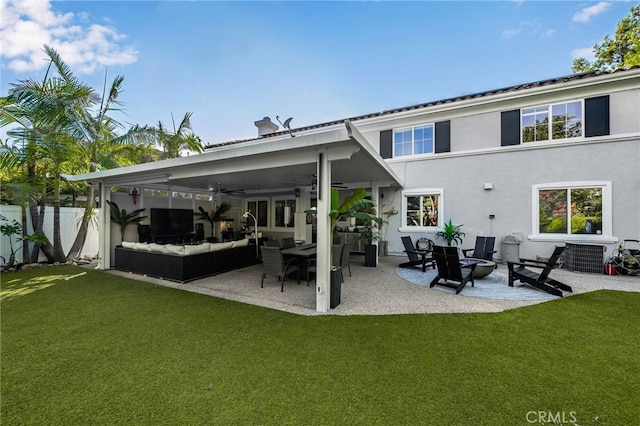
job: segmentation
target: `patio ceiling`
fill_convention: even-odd
[[[141,185],[200,191],[215,191],[219,187],[224,190],[239,191],[246,196],[253,194],[285,192],[297,187],[310,187],[316,171],[318,150],[325,147],[332,164],[332,182],[351,188],[362,186],[368,187],[374,180],[380,186],[403,186],[399,180],[384,161],[349,121],[317,133],[292,136],[287,135],[215,147],[201,154],[74,176],[66,176],[71,181],[102,181],[107,185]]]

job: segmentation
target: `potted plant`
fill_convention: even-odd
[[[453,242],[461,244],[465,235],[461,230],[462,224],[458,225],[453,225],[451,218],[445,225],[442,230],[437,232],[436,236],[441,238],[446,241],[448,246],[451,246]]]
[[[148,216],[138,216],[146,209],[137,209],[133,211],[128,213],[125,209],[120,209],[116,202],[110,201],[105,201],[111,208],[111,215],[110,213],[111,220],[120,226],[121,242],[124,241],[124,235],[127,227],[132,224],[139,224],[144,219]]]
[[[382,218],[376,217],[372,217],[368,222],[360,236],[365,242],[364,251],[365,249],[365,266],[374,267],[377,265],[377,246],[372,243],[379,241],[381,237],[380,232],[383,222]]]
[[[12,237],[17,234],[17,242],[27,241],[32,242],[38,245],[45,245],[48,241],[47,237],[42,233],[35,233],[28,235],[24,235],[22,225],[14,219],[11,223],[5,216],[0,215],[0,219],[4,222],[0,226],[0,233],[8,237],[9,241],[10,254],[9,259],[5,264],[5,268],[10,268],[15,266],[20,269],[21,264],[16,264],[16,254],[22,249],[22,245],[14,249]]]
[[[211,237],[207,240],[210,242],[215,242],[215,222],[219,221],[232,207],[229,203],[223,202],[216,208],[209,213],[201,206],[198,207],[199,211],[195,213],[196,219],[201,220],[208,221],[211,226]]]
[[[359,204],[355,209],[354,216],[361,225],[362,229],[360,236],[364,243],[365,259],[365,266],[374,267],[377,265],[377,246],[373,244],[381,239],[381,231],[382,227],[385,222],[382,218],[376,215],[376,209],[372,201],[365,199],[363,203]]]

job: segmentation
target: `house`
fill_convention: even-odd
[[[259,137],[209,146],[203,154],[71,177],[101,183],[101,198],[128,202],[127,188],[140,188],[139,207],[208,207],[225,200],[233,205],[230,216],[241,227],[244,211],[251,211],[257,221],[245,223],[251,230],[255,224],[264,236],[289,236],[309,242],[317,231],[318,255],[317,310],[326,312],[329,301],[330,233],[328,219],[330,186],[337,185],[344,188],[367,187],[387,223],[382,232],[390,253],[402,253],[401,235],[435,238],[434,234],[448,219],[463,226],[467,248],[478,235],[516,236],[520,257],[550,254],[554,245],[570,243],[596,247],[607,258],[619,240],[640,237],[640,66],[628,70],[584,73],[411,106],[294,129],[279,130],[267,117],[255,123],[259,128]],[[103,225],[101,233],[101,268],[111,267],[110,254],[120,235]],[[307,223],[305,210],[317,206],[317,225]],[[114,187],[126,188],[124,195],[110,190]],[[106,210],[100,217],[102,225],[108,224]]]

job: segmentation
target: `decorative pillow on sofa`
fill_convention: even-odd
[[[232,243],[232,247],[243,247],[248,245],[249,241],[249,239],[241,239],[243,240],[233,241]]]
[[[168,244],[164,247],[166,247],[167,253],[180,255],[184,255],[185,253],[185,246],[181,245],[178,245]]]
[[[231,249],[233,246],[233,242],[224,242],[222,243],[212,243],[211,242],[209,251],[217,251]]]
[[[204,244],[194,245],[188,245],[184,246],[184,254],[187,255],[197,254],[201,253],[205,253],[209,251],[209,243],[202,243]]]

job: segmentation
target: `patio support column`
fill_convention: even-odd
[[[330,305],[330,279],[331,255],[332,231],[330,227],[330,219],[329,214],[331,206],[330,192],[331,176],[331,163],[328,158],[328,151],[325,147],[318,150],[317,171],[317,212],[316,216],[317,220],[317,264],[316,287],[316,310],[319,312],[328,312]]]
[[[100,206],[98,220],[98,243],[99,259],[97,269],[104,270],[110,269],[111,265],[111,243],[110,208],[106,201],[110,199],[110,191],[108,186],[104,184],[104,181],[99,181],[99,194]]]

